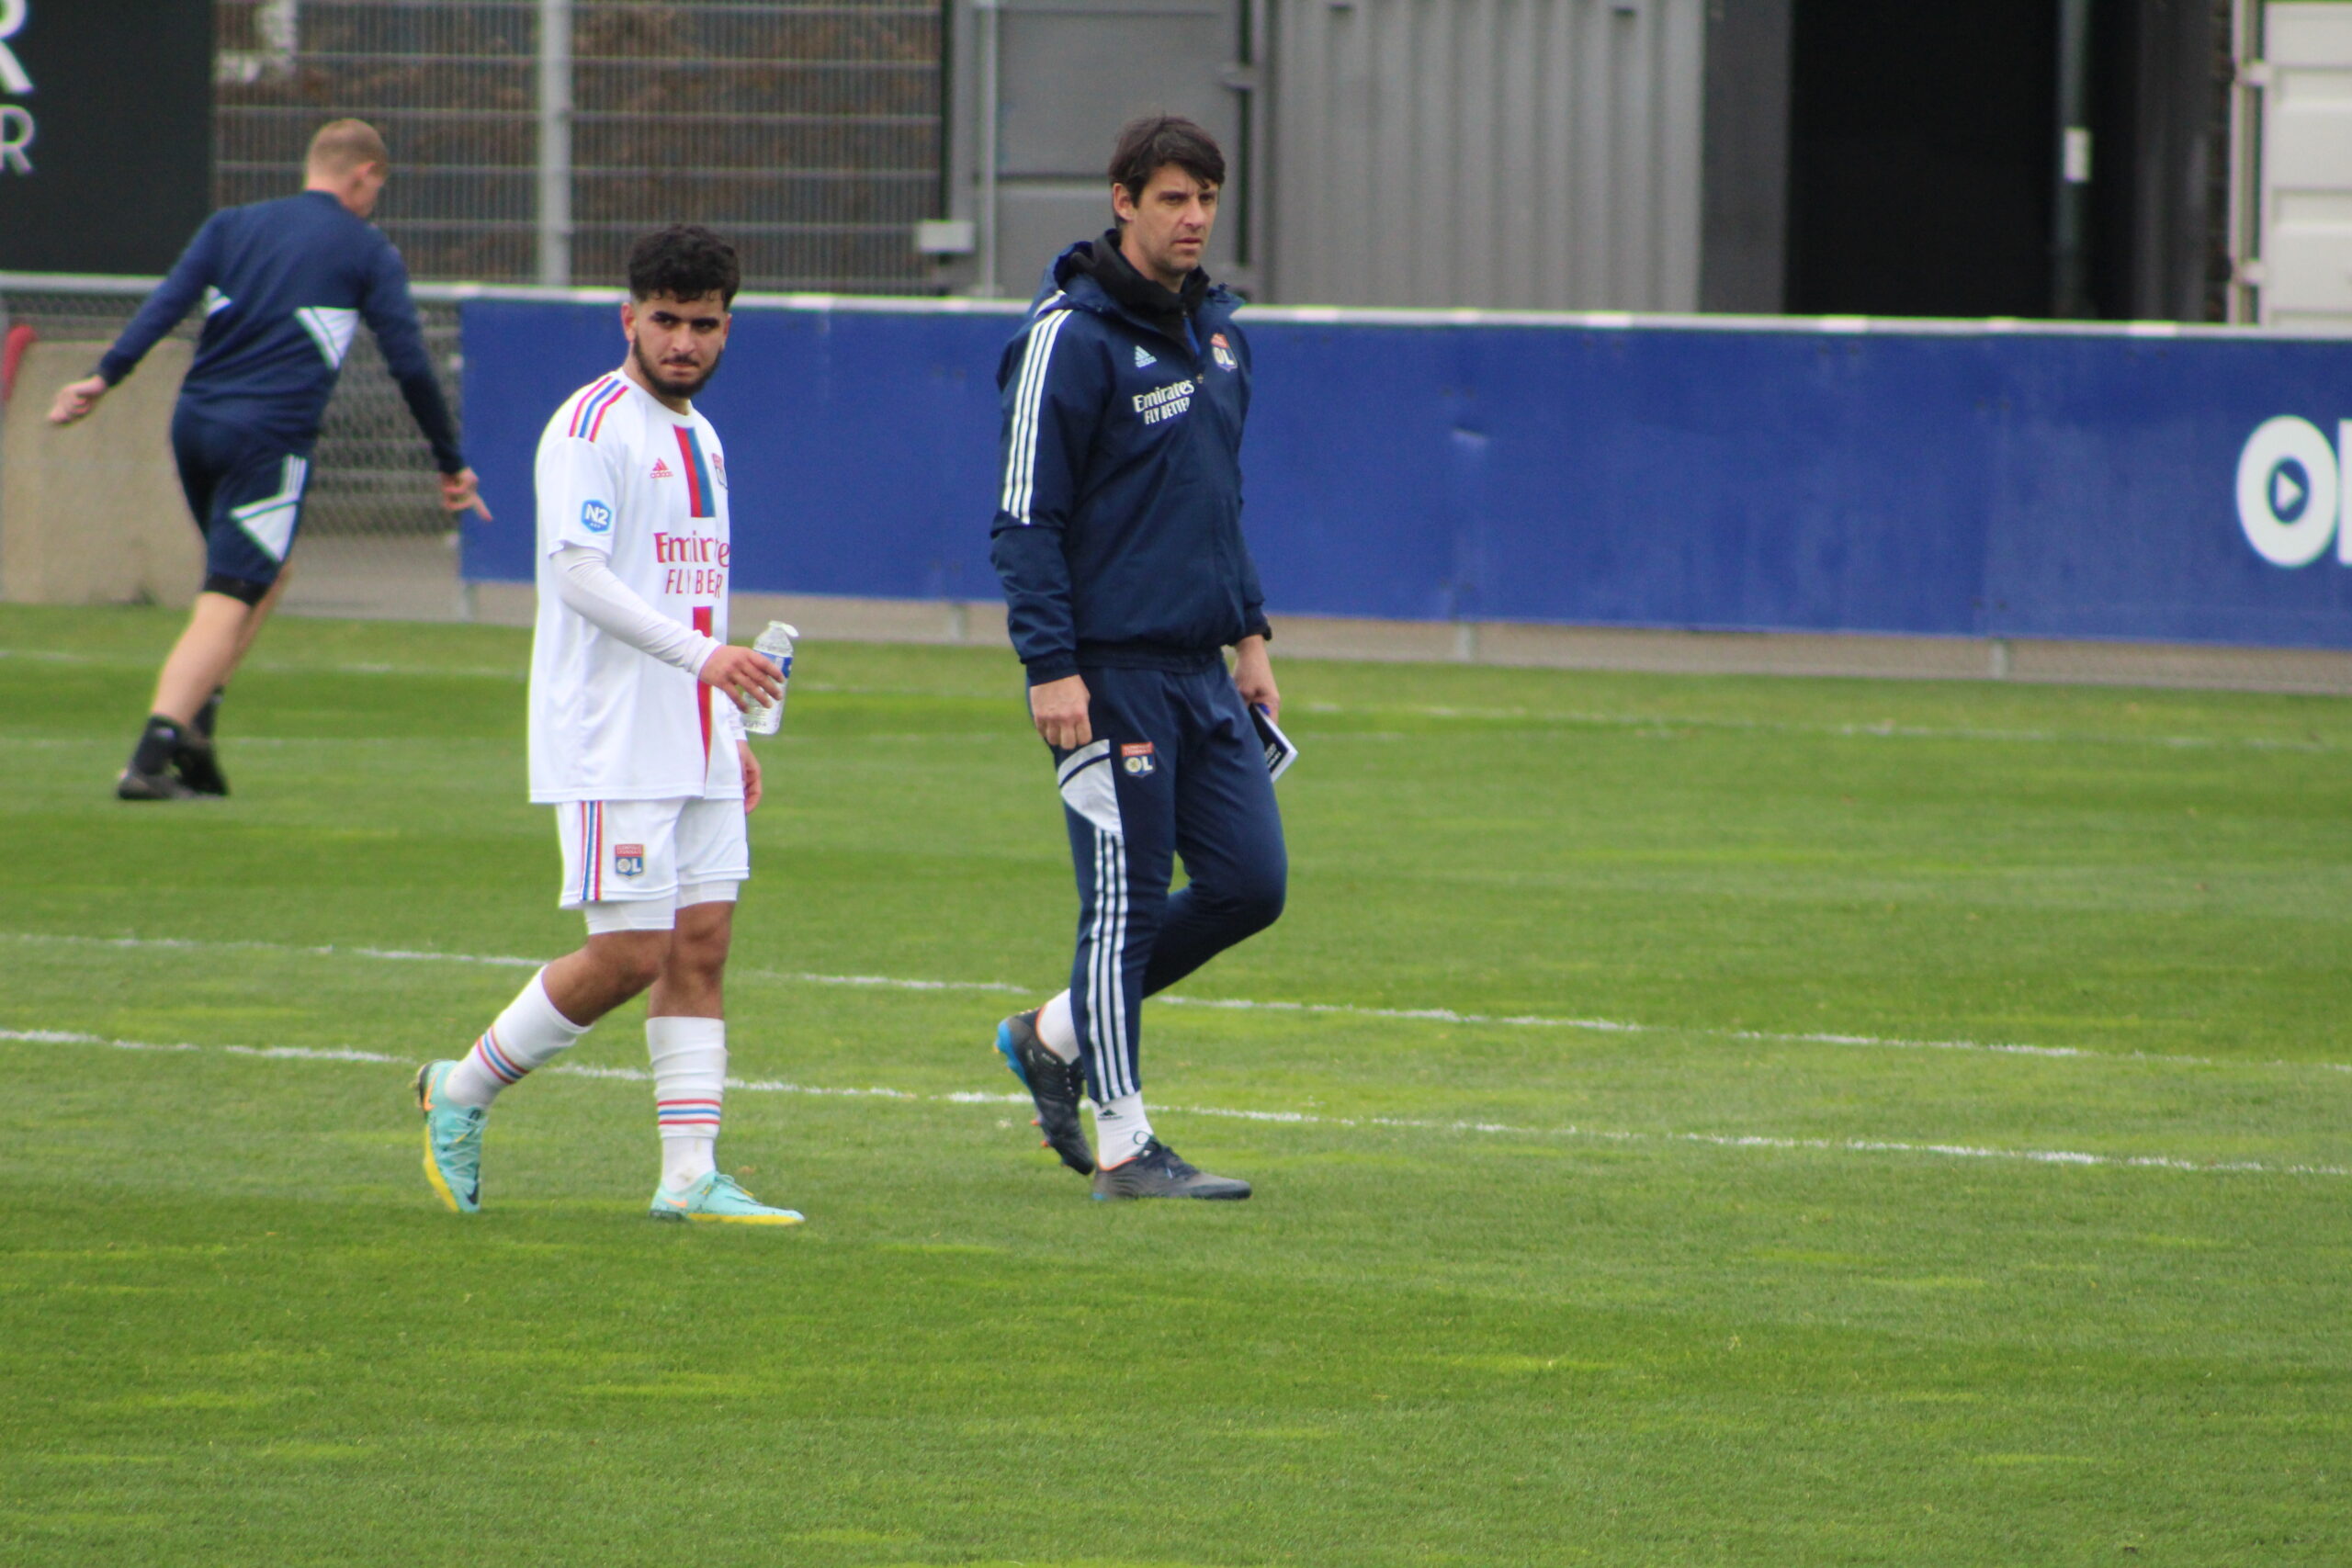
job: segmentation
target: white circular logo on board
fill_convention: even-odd
[[[2338,453],[2320,428],[2301,418],[2283,415],[2267,421],[2256,429],[2241,452],[2236,477],[2236,506],[2241,527],[2253,548],[2267,560],[2282,568],[2300,568],[2320,558],[2337,533],[2342,487]]]

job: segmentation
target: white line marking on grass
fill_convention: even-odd
[[[885,1088],[851,1088],[806,1086],[784,1080],[750,1080],[729,1077],[725,1081],[727,1089],[746,1092],[778,1093],[821,1097],[874,1098],[913,1100],[930,1098],[913,1092]],[[652,1074],[647,1069],[570,1064],[558,1064],[541,1070],[564,1076],[640,1083],[653,1082]]]
[[[2316,738],[2300,740],[2260,737],[2211,737],[2120,734],[2093,731],[2023,730],[1898,725],[1892,722],[1821,724],[1715,716],[1422,705],[1373,705],[1307,703],[1297,705],[1301,711],[1318,715],[1379,717],[1392,715],[1466,721],[1525,723],[1558,728],[1584,727],[1668,732],[1678,729],[1707,729],[1836,738],[1979,741],[1992,743],[2146,746],[2179,750],[2243,750],[2325,753],[2343,749]],[[1340,733],[1326,739],[1351,739]]]
[[[267,658],[244,663],[243,669],[268,673],[434,677],[438,676],[523,682],[527,681],[527,665],[506,667],[412,667],[381,662],[362,662],[322,664]],[[126,655],[101,655],[61,650],[0,648],[0,659],[54,664],[152,669],[156,661],[151,657]]]
[[[1649,1133],[1575,1126],[1532,1127],[1489,1122],[1386,1117],[1355,1118],[1218,1107],[1169,1105],[1167,1112],[1255,1122],[1344,1129],[1373,1128],[1653,1145],[1679,1143],[1736,1150],[1907,1155],[2088,1168],[2150,1168],[2205,1174],[2249,1174],[2339,1178],[2352,1176],[2352,1168],[2309,1164],[2197,1160],[2177,1156],[2132,1156],[1862,1138],[1836,1139],[1679,1132]],[[83,1045],[137,1052],[211,1052],[245,1057],[413,1066],[401,1057],[351,1048],[262,1047],[129,1041],[71,1031],[0,1029],[0,1042]],[[784,1080],[729,1078],[725,1084],[730,1091],[980,1106],[1030,1105],[1028,1095],[964,1091],[931,1094],[881,1087],[855,1088],[808,1086]],[[600,1080],[650,1084],[653,1076],[645,1069],[558,1063],[541,1070],[550,1074]]]
[[[1480,1014],[1442,1008],[1388,1008],[1347,1004],[1162,995],[1151,998],[1158,1005],[1207,1009],[1611,1033],[1679,1035],[1780,1044],[1817,1044],[1853,1048],[1970,1053],[2108,1063],[2123,1062],[2167,1066],[2245,1067],[2352,1074],[2352,1064],[2281,1061],[2228,1063],[2213,1058],[2169,1053],[2119,1052],[2018,1043],[1916,1039],[1830,1032],[1784,1032],[1653,1024],[1593,1017]],[[244,940],[114,937],[0,931],[0,941],[119,948],[197,951],[251,951],[295,956],[358,958],[374,961],[432,963],[537,970],[548,961],[532,957],[327,944],[306,945]],[[860,987],[918,992],[967,992],[1034,997],[1038,988],[1003,982],[944,980],[865,975],[838,975],[741,968],[729,971],[737,977],[828,987]]]
[[[401,1057],[351,1048],[262,1047],[236,1044],[208,1046],[188,1043],[153,1043],[113,1039],[78,1032],[0,1030],[0,1041],[38,1043],[86,1044],[124,1051],[179,1053],[210,1051],[258,1058],[409,1065]]]
[[[1821,1032],[1794,1033],[1658,1025],[1600,1018],[1475,1014],[1441,1008],[1392,1009],[1347,1004],[1327,1004],[1231,998],[1202,998],[1162,995],[1152,999],[1167,1005],[1250,1010],[1273,1010],[1492,1026],[1566,1029],[1595,1032],[1674,1033],[1779,1043],[1810,1043],[1904,1050],[1939,1050],[2095,1060],[2133,1060],[2203,1066],[2214,1065],[2211,1059],[2169,1054],[2099,1052],[2082,1048],[1990,1042],[1920,1040]],[[2352,1072],[2352,1067],[2327,1064],[2275,1064],[2269,1066],[2313,1065]]]

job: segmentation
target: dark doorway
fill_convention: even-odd
[[[1970,0],[1966,5],[1865,0],[1795,0],[1792,28],[1787,308],[1796,313],[1954,316],[2046,316],[2052,295],[2052,243],[2059,21],[2056,0]]]
[[[2086,225],[2088,307],[2103,317],[2197,321],[2222,317],[2228,272],[2227,209],[2229,97],[2233,75],[2230,40],[2231,8],[2213,0],[2094,0],[2089,44],[2089,102],[2095,150]]]

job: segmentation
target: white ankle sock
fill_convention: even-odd
[[[1049,1000],[1039,1010],[1035,1027],[1040,1040],[1057,1057],[1067,1063],[1079,1060],[1080,1051],[1071,1008],[1069,992],[1066,989]]]
[[[1115,1168],[1136,1156],[1154,1135],[1140,1092],[1118,1098],[1107,1105],[1098,1104],[1094,1107],[1099,1164],[1105,1168]]]
[[[445,1080],[442,1093],[456,1105],[487,1108],[501,1091],[572,1045],[589,1027],[574,1023],[559,1011],[545,990],[543,968],[525,986]]]
[[[662,1185],[674,1192],[697,1181],[716,1169],[715,1150],[721,1122],[727,1059],[724,1020],[674,1016],[648,1018],[646,1032],[657,1098],[657,1117],[663,1155]]]

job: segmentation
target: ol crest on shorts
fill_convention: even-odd
[[[616,875],[623,877],[635,877],[642,874],[645,868],[645,852],[643,844],[623,843],[614,846],[614,869]]]
[[[1238,369],[1238,362],[1231,351],[1230,344],[1225,334],[1219,333],[1212,335],[1210,342],[1214,361],[1219,368],[1231,373]]]
[[[1140,777],[1151,774],[1157,770],[1153,742],[1123,743],[1119,749],[1124,771],[1131,775]]]

